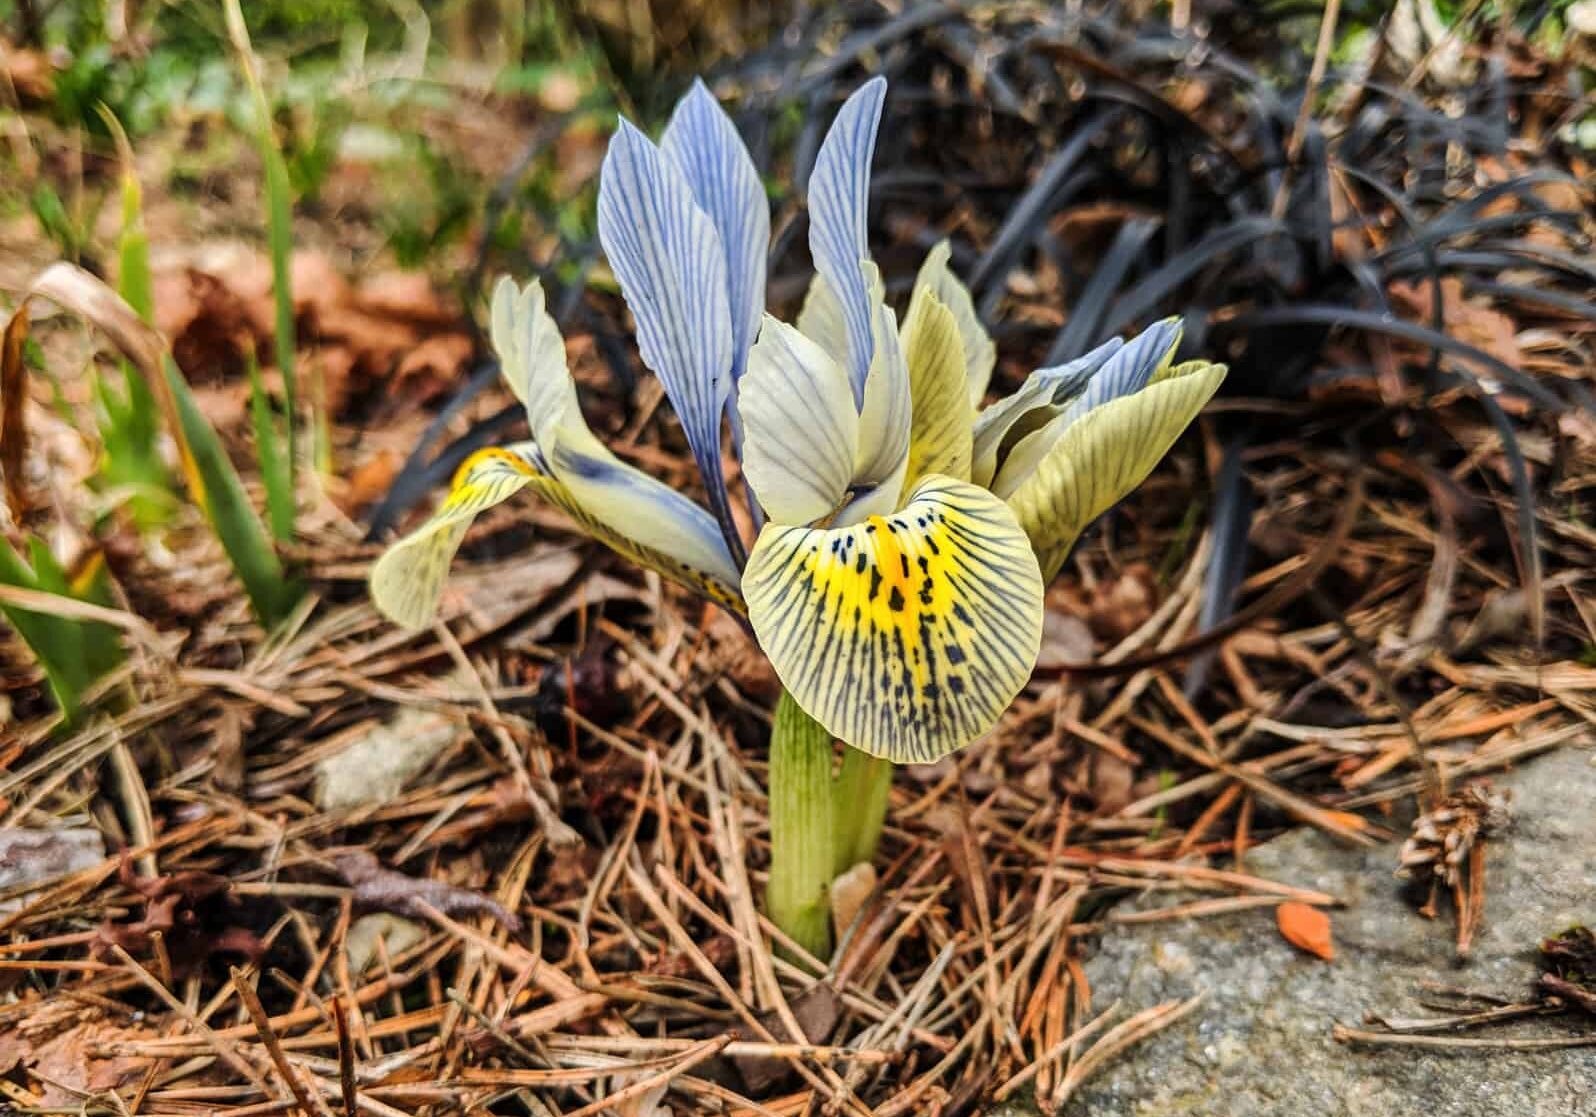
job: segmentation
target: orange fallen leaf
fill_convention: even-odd
[[[1331,934],[1331,922],[1329,916],[1321,909],[1299,902],[1288,902],[1279,905],[1276,910],[1278,927],[1281,934],[1289,943],[1306,952],[1311,953],[1327,961],[1333,961],[1334,951]]]

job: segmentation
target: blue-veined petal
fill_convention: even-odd
[[[1069,403],[1066,414],[1077,417],[1111,400],[1140,391],[1162,371],[1167,369],[1180,342],[1183,330],[1182,320],[1178,317],[1171,317],[1158,322],[1120,347],[1091,378],[1084,392]]]
[[[661,139],[661,149],[677,163],[686,178],[701,209],[709,216],[719,235],[727,264],[729,304],[733,338],[733,361],[731,370],[734,382],[741,377],[764,310],[770,231],[769,203],[756,168],[732,121],[701,80],[697,80],[677,105]]]
[[[986,392],[996,360],[996,347],[981,321],[970,292],[948,267],[952,248],[945,239],[937,243],[927,255],[916,278],[915,291],[926,288],[934,293],[942,305],[953,315],[963,347],[969,399],[972,405],[978,407]]]
[[[895,762],[930,762],[970,742],[992,726],[1028,680],[1039,650],[1042,624],[1042,582],[1030,543],[1003,503],[974,485],[935,475],[923,480],[900,512],[846,528],[812,529],[766,525],[753,550],[743,580],[751,625],[781,681],[803,709],[847,744]]]
[[[595,438],[566,429],[550,456],[551,471],[568,496],[568,503],[555,499],[584,529],[625,556],[733,608],[740,608],[739,573],[715,519],[697,503],[647,474],[619,460]]]
[[[763,507],[776,524],[806,524],[830,515],[840,506],[853,480],[859,440],[860,420],[843,367],[819,346],[796,329],[766,315],[740,389],[740,408],[745,426],[743,472]]]
[[[1058,412],[1034,430],[1016,433],[989,487],[997,495],[1006,498],[1014,493],[1068,428],[1091,411],[1110,401],[1137,393],[1168,367],[1181,335],[1181,321],[1177,318],[1170,318],[1157,323],[1119,348],[1088,380],[1084,390],[1070,398]]]
[[[886,87],[885,79],[877,77],[859,88],[844,103],[820,147],[808,184],[809,240],[815,267],[837,299],[846,328],[848,359],[846,365],[857,406],[862,408],[874,345],[871,297],[860,264],[869,258],[867,228],[870,170]]]
[[[732,386],[733,343],[725,252],[713,222],[699,206],[684,173],[635,127],[623,119],[603,161],[598,206],[599,237],[634,318],[640,353],[645,363],[659,376],[676,411],[722,525],[731,524],[720,454],[721,417]]]
[[[1059,405],[1080,394],[1090,379],[1124,343],[1117,337],[1067,364],[1034,370],[1015,392],[982,410],[977,416],[973,431],[972,481],[983,486],[990,485],[1002,458],[1014,441],[1055,417]]]
[[[1151,382],[1139,392],[1112,399],[1091,410],[1069,425],[1007,501],[1035,548],[1043,576],[1048,580],[1057,572],[1077,536],[1092,521],[1142,482],[1216,391],[1226,372],[1225,365],[1196,361],[1154,372]]]

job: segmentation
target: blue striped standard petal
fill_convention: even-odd
[[[633,316],[641,358],[658,375],[679,418],[726,538],[735,540],[720,455],[721,418],[730,392],[734,342],[729,305],[726,255],[713,222],[700,207],[682,170],[624,118],[603,161],[598,206],[599,237]]]
[[[1004,499],[1013,494],[1068,429],[1086,415],[1105,404],[1140,392],[1168,367],[1181,335],[1181,319],[1171,318],[1159,322],[1117,349],[1097,372],[1092,373],[1083,390],[1065,401],[1060,409],[1039,427],[1012,439],[996,475],[988,487]]]
[[[1120,347],[1090,379],[1084,392],[1069,403],[1065,414],[1075,419],[1111,400],[1141,391],[1161,372],[1168,368],[1182,337],[1183,323],[1179,317],[1170,317],[1156,323]]]
[[[871,298],[860,263],[868,259],[867,216],[871,164],[886,88],[885,80],[877,77],[855,91],[843,105],[821,145],[808,183],[809,243],[815,266],[837,300],[846,330],[848,357],[846,366],[856,406],[862,407],[874,346]]]
[[[935,761],[987,732],[1028,680],[1039,650],[1043,616],[1041,576],[1029,542],[1006,506],[986,491],[943,475],[925,477],[900,511],[845,528],[815,529],[766,525],[753,550],[743,579],[750,623],[783,684],[809,716],[852,747],[898,763]]]
[[[1117,337],[1067,364],[1034,370],[1015,392],[983,409],[976,418],[974,426],[971,478],[977,484],[989,487],[1006,452],[1018,438],[1056,417],[1059,406],[1082,392],[1090,379],[1124,343]]]
[[[727,264],[729,307],[733,340],[731,373],[734,383],[741,378],[764,310],[770,231],[769,203],[756,168],[732,121],[701,80],[696,80],[687,94],[679,101],[661,139],[661,148],[683,172],[701,209],[708,215],[719,235]]]

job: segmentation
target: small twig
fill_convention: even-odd
[[[1029,1082],[1042,1069],[1066,1053],[1071,1052],[1107,1024],[1117,1012],[1121,1002],[1115,1001],[1091,1021],[1075,1030],[1049,1048],[1041,1055],[1001,1085],[992,1095],[994,1101],[1000,1102],[1006,1099],[1012,1092]]]
[[[346,1014],[350,1007],[342,996],[333,998],[332,1010],[337,1038],[337,1057],[342,1101],[345,1117],[356,1117],[358,1103],[354,1051]]]
[[[1453,1037],[1360,1030],[1337,1025],[1332,1030],[1332,1038],[1339,1042],[1356,1043],[1378,1046],[1402,1046],[1444,1050],[1498,1050],[1521,1051],[1560,1049],[1596,1046],[1596,1035],[1564,1037],[1515,1039],[1510,1038]]]
[[[315,1104],[289,1063],[278,1038],[270,1025],[269,1019],[255,989],[247,980],[243,970],[233,966],[230,971],[231,982],[272,1062],[306,1117],[331,1117],[330,1112],[318,1096]]]
[[[1202,1003],[1205,994],[1199,994],[1183,1002],[1169,1001],[1145,1010],[1114,1027],[1096,1043],[1066,1072],[1052,1099],[1054,1111],[1061,1108],[1070,1097],[1104,1062],[1145,1038],[1178,1022]]]
[[[1299,108],[1287,146],[1286,161],[1272,207],[1272,217],[1277,221],[1284,216],[1289,198],[1288,186],[1292,170],[1300,157],[1308,124],[1312,116],[1313,101],[1327,68],[1340,11],[1340,0],[1328,0],[1322,17],[1314,56]]]
[[[692,1049],[670,1068],[642,1079],[613,1094],[571,1112],[565,1117],[592,1117],[606,1109],[620,1106],[670,1082],[692,1068],[722,1052],[732,1040],[731,1035],[723,1035],[703,1042]]]

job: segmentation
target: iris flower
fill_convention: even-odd
[[[817,273],[794,326],[763,313],[770,210],[758,174],[733,124],[701,82],[680,101],[658,145],[623,119],[603,161],[598,207],[600,240],[633,317],[641,359],[661,380],[702,478],[707,508],[609,453],[584,421],[562,341],[539,285],[500,280],[492,299],[491,336],[508,384],[526,407],[532,437],[470,458],[432,519],[383,555],[371,574],[375,603],[396,622],[420,627],[434,614],[450,562],[473,516],[531,488],[614,550],[744,616],[795,705],[830,735],[872,756],[899,763],[934,761],[988,731],[1027,682],[1040,648],[1044,591],[1083,528],[1142,481],[1214,393],[1226,370],[1206,361],[1171,363],[1181,335],[1177,320],[1162,321],[1126,344],[1115,340],[1068,364],[1034,371],[1012,395],[983,407],[995,361],[994,346],[940,243],[923,262],[901,325],[888,303],[866,239],[870,167],[886,86],[875,78],[845,101],[818,153],[808,186],[809,244]],[[723,435],[729,433],[762,526],[750,552],[735,523],[723,467]]]

